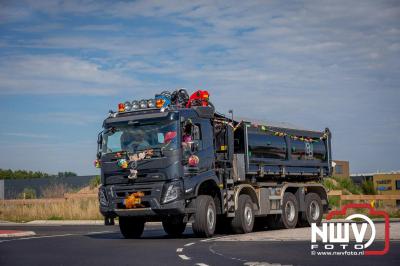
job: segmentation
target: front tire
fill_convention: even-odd
[[[239,196],[238,205],[238,207],[235,212],[235,216],[232,220],[231,224],[233,232],[238,233],[247,233],[252,232],[254,224],[254,214],[253,203],[251,199],[248,195],[243,194]]]
[[[184,232],[186,227],[186,223],[181,220],[183,219],[179,217],[177,218],[167,219],[162,221],[162,224],[165,231],[168,235],[173,237],[177,237],[181,236],[183,232]]]
[[[285,192],[284,194],[282,208],[282,214],[281,219],[283,224],[285,228],[290,229],[295,228],[297,224],[298,220],[298,210],[299,210],[298,206],[298,202],[296,198],[293,194],[289,192]]]
[[[129,239],[140,238],[144,230],[145,220],[141,218],[133,217],[119,217],[119,223],[120,231],[124,238]]]
[[[212,197],[207,195],[199,195],[196,200],[196,208],[194,220],[192,227],[194,234],[199,237],[212,237],[215,231],[216,225],[216,209],[214,201]]]

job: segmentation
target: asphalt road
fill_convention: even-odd
[[[389,253],[384,256],[311,256],[310,251],[310,241],[221,241],[221,235],[211,239],[195,238],[189,226],[182,238],[174,239],[167,237],[159,224],[147,226],[142,239],[129,240],[123,239],[117,226],[88,225],[38,226],[22,226],[0,225],[0,229],[8,229],[29,230],[36,232],[37,236],[31,237],[0,239],[0,265],[204,265],[267,265],[271,264],[300,265],[400,265],[400,242],[392,241]]]

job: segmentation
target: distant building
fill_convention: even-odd
[[[333,160],[333,166],[334,164],[332,176],[336,177],[347,178],[350,176],[349,161]]]
[[[360,185],[365,181],[372,181],[374,185],[375,190],[380,194],[385,195],[400,195],[400,171],[396,172],[391,172],[375,173],[355,174],[351,175],[351,178],[355,184]],[[400,200],[393,200],[390,205],[400,208]]]

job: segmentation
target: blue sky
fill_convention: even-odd
[[[208,89],[218,110],[225,113],[232,107],[237,115],[272,121],[284,121],[307,128],[322,130],[328,125],[333,133],[333,158],[350,161],[351,173],[362,172],[400,170],[400,3],[396,1],[201,1],[33,1],[0,1],[0,168],[43,170],[52,173],[68,170],[83,174],[92,174],[98,171],[92,167],[96,149],[96,136],[109,109],[114,109],[118,102],[128,99],[150,98],[156,93],[167,88]]]

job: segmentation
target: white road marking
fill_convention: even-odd
[[[222,237],[217,237],[205,239],[201,240],[201,242],[207,242],[214,241],[215,240],[230,237],[228,236],[220,236]]]
[[[183,246],[187,246],[186,247],[196,244],[194,242],[190,242],[192,243],[188,243]]]
[[[90,232],[84,235],[90,235],[99,234],[106,233],[119,232],[117,231],[99,231],[95,232]]]
[[[185,256],[187,255],[179,255],[180,258],[184,260],[189,260],[192,258]]]
[[[20,238],[5,240],[1,240],[0,243],[3,242],[15,241],[24,240],[35,239],[48,238],[61,237],[68,236],[72,236],[75,234],[63,234],[61,235],[54,235],[46,236],[30,237]]]
[[[208,264],[202,263],[197,263],[194,265],[203,266],[210,266]]]
[[[182,252],[183,250],[183,248],[179,248],[175,251],[178,252]]]
[[[225,255],[221,253],[219,253],[213,249],[213,246],[217,245],[216,244],[215,242],[213,245],[212,243],[209,247],[209,251],[215,254],[223,257],[228,259],[240,261],[245,262],[245,260],[239,258],[231,257]]]

